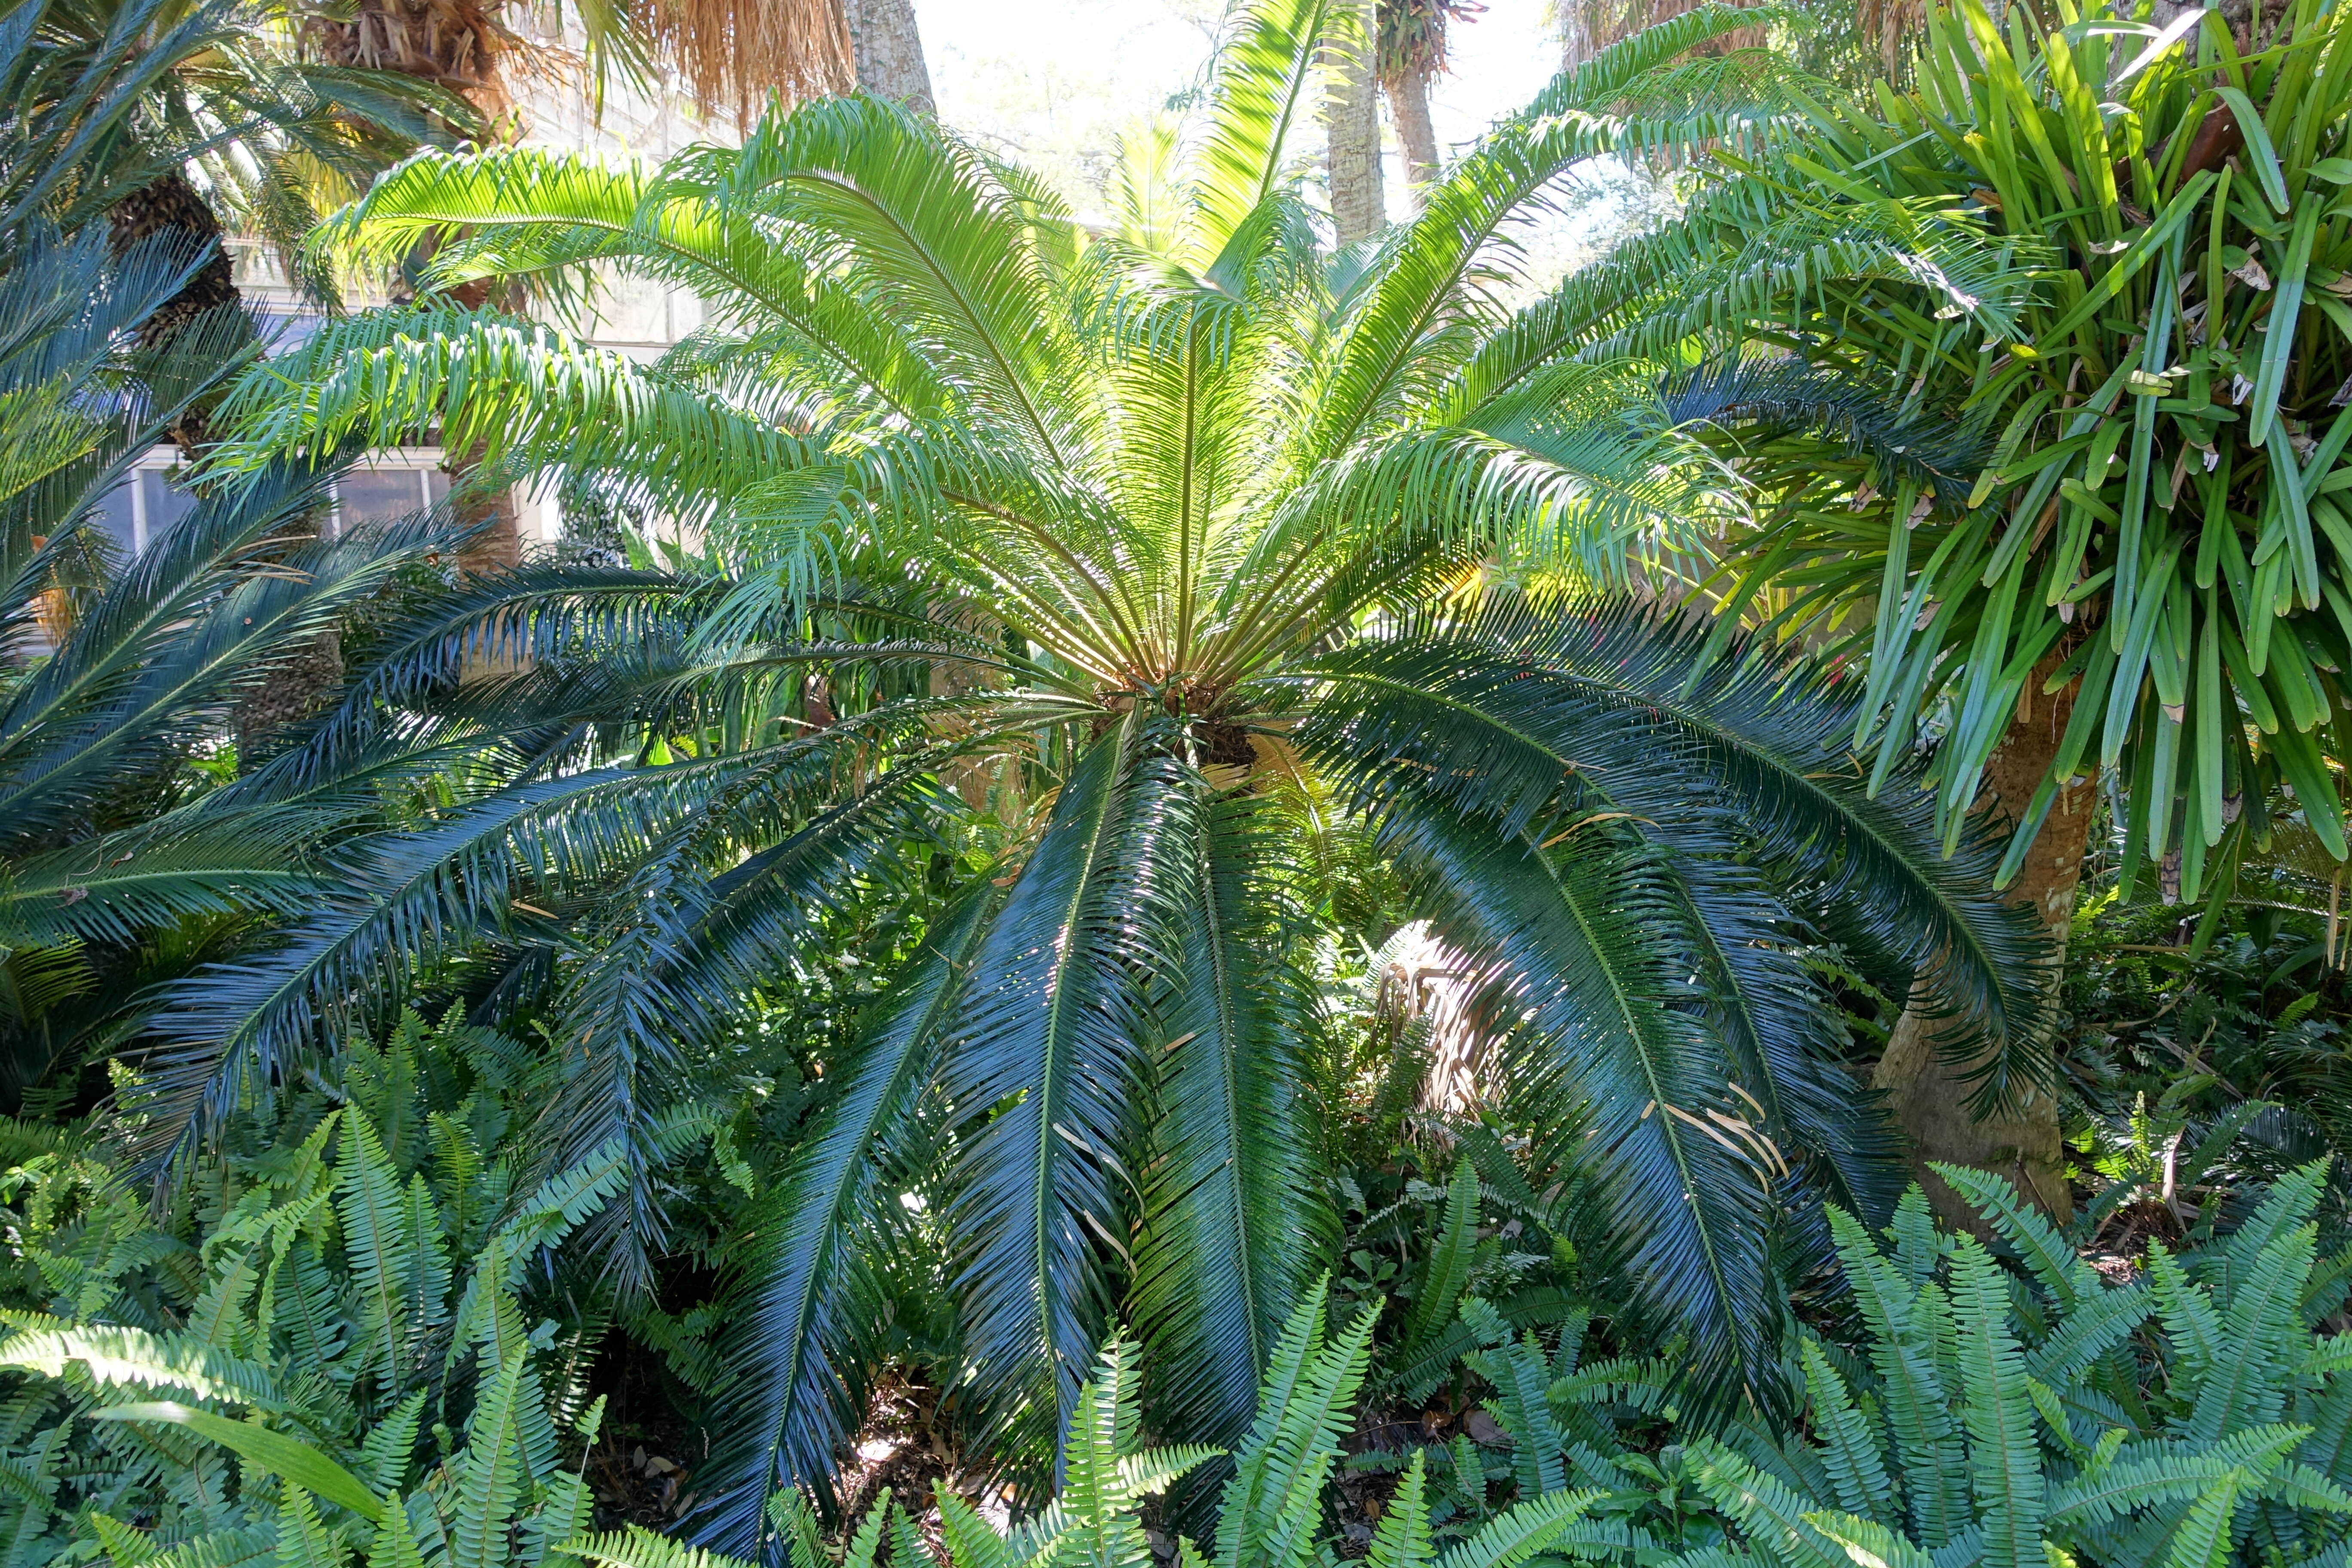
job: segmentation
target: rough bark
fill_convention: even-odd
[[[243,302],[223,245],[224,230],[215,214],[184,174],[174,169],[118,200],[107,212],[110,247],[118,255],[138,242],[174,229],[213,247],[211,256],[184,286],[141,325],[136,335],[142,347],[162,344],[205,312]]]
[[[110,243],[117,252],[158,233],[174,229],[214,247],[211,256],[182,289],[140,325],[136,336],[142,347],[162,347],[196,321],[217,310],[242,306],[219,219],[185,175],[175,169],[120,200],[107,213]],[[330,629],[307,639],[267,668],[233,702],[228,719],[240,759],[248,763],[268,753],[274,734],[317,711],[342,677],[339,636]],[[208,439],[208,403],[201,402],[183,413],[169,433],[184,451],[194,457]],[[298,547],[314,538],[315,520],[301,520],[272,537],[267,548],[271,555]]]
[[[1939,1217],[1948,1224],[1980,1228],[1977,1215],[1925,1165],[1931,1161],[1980,1167],[2005,1175],[2043,1210],[2062,1221],[2072,1215],[2055,1099],[2046,1094],[2032,1094],[2012,1112],[1979,1121],[1967,1110],[1969,1066],[1946,1063],[1936,1049],[1946,1023],[1924,1013],[1916,997],[1897,1023],[1873,1078],[1909,1137],[1918,1174]],[[2032,909],[2051,934],[2062,963],[2095,806],[2095,782],[2086,775],[2060,792],[2007,898]],[[1987,764],[1977,809],[2013,820],[2021,815],[2051,766],[2073,708],[2074,687],[2046,696],[2040,689],[2062,656],[2054,652],[2027,680],[2021,711]]]
[[[1437,181],[1441,167],[1429,104],[1427,74],[1409,70],[1383,83],[1399,142],[1402,150],[1414,210],[1417,214],[1425,205],[1428,188]]]
[[[844,0],[853,48],[857,86],[867,94],[901,103],[923,116],[936,115],[936,106],[912,0]]]
[[[1324,113],[1328,140],[1327,168],[1331,208],[1339,243],[1343,247],[1377,235],[1385,226],[1380,158],[1379,90],[1373,73],[1370,42],[1370,6],[1358,3],[1352,8],[1362,26],[1343,31],[1344,44],[1334,47],[1330,57],[1337,79]]]

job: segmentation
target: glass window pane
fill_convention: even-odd
[[[423,497],[418,471],[412,468],[352,468],[336,482],[341,526],[350,527],[364,521],[379,521],[404,516],[419,509]]]
[[[153,548],[171,528],[190,513],[196,506],[196,499],[177,483],[177,471],[143,470],[139,474],[139,482],[145,487],[146,507],[146,547]]]
[[[136,551],[132,485],[135,476],[116,485],[102,497],[90,514],[88,526],[111,538],[123,560],[128,560]]]

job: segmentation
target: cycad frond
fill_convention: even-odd
[[[947,921],[866,1028],[859,1058],[849,1068],[819,1131],[777,1185],[772,1201],[781,1211],[773,1256],[765,1266],[756,1310],[748,1316],[734,1363],[759,1414],[739,1428],[750,1441],[719,1457],[726,1500],[707,1531],[710,1540],[751,1552],[761,1545],[764,1494],[774,1485],[819,1487],[830,1474],[835,1446],[863,1413],[856,1394],[859,1341],[872,1320],[862,1309],[874,1287],[856,1231],[870,1220],[880,1181],[963,998],[960,984],[994,912],[992,892],[974,896]]]
[[[955,1168],[961,1297],[970,1353],[1001,1397],[992,1417],[1015,1451],[1043,1447],[1066,1420],[1107,1304],[1105,1254],[1125,1232],[1131,1201],[1115,1161],[1130,1128],[1126,1091],[1144,1069],[1136,1057],[1141,1029],[1119,960],[1135,948],[1136,889],[1171,873],[1166,769],[1143,756],[1133,720],[1121,735],[1088,752],[1060,793],[1054,816],[974,957],[940,1082],[961,1116],[987,1119],[971,1132]]]

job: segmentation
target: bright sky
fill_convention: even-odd
[[[1202,79],[1223,0],[914,0],[941,117],[1053,177],[1081,212],[1087,209],[1119,131]],[[1526,103],[1559,69],[1559,44],[1543,18],[1547,0],[1488,0],[1487,13],[1450,31],[1452,70],[1433,84],[1432,114],[1443,153],[1473,142],[1495,119]],[[1569,204],[1582,209],[1543,224],[1528,237],[1530,271],[1548,281],[1589,255],[1595,241],[1624,223],[1631,181],[1608,179],[1600,200]],[[1392,220],[1408,211],[1392,137],[1388,152],[1388,210]]]

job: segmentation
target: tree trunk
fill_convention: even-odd
[[[1953,1191],[1925,1167],[1929,1161],[1980,1167],[2008,1176],[2028,1199],[2062,1222],[2073,1214],[2054,1096],[2036,1091],[2012,1112],[1978,1121],[1968,1111],[1967,1066],[1947,1065],[1935,1050],[1943,1022],[1926,1014],[1916,995],[1894,1029],[1873,1079],[1910,1138],[1919,1176],[1939,1219],[1980,1231],[1981,1222]],[[2095,778],[2085,776],[2061,790],[2007,898],[2034,910],[2058,947],[2049,983],[2056,985],[2097,799]],[[1987,764],[1977,808],[2014,819],[2022,813],[2052,763],[2072,711],[2074,687],[2046,696],[2040,689],[2063,655],[2052,653],[2027,680],[2021,711]]]
[[[920,115],[935,116],[936,107],[912,0],[844,0],[852,43],[858,87],[870,95],[901,103]]]
[[[1372,69],[1371,7],[1359,0],[1351,6],[1361,26],[1349,28],[1328,55],[1339,77],[1325,111],[1328,143],[1327,167],[1331,207],[1339,245],[1344,247],[1377,235],[1385,226],[1381,173],[1378,88]]]
[[[155,234],[173,229],[214,247],[212,256],[181,290],[142,323],[135,335],[142,347],[159,348],[208,313],[244,303],[222,242],[226,236],[218,218],[184,174],[173,169],[120,200],[107,212],[110,243],[117,252]],[[276,662],[234,700],[228,719],[240,759],[247,763],[265,754],[273,733],[315,711],[343,674],[339,636],[331,628],[307,639]],[[170,431],[174,441],[193,458],[208,440],[209,398],[185,410]],[[314,537],[315,521],[303,519],[273,536],[268,548],[272,554],[307,543]]]
[[[137,242],[175,229],[199,243],[211,242],[214,254],[185,285],[141,325],[136,335],[143,347],[163,343],[207,310],[241,304],[242,297],[234,281],[231,263],[222,245],[224,230],[216,216],[184,174],[175,168],[120,199],[107,210],[110,246],[117,256]]]
[[[1429,108],[1428,76],[1421,71],[1405,71],[1384,84],[1397,136],[1402,149],[1415,213],[1425,205],[1428,189],[1436,182],[1440,172],[1439,156]]]

